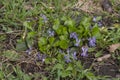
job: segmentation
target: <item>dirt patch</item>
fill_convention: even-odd
[[[100,5],[100,2],[94,2],[94,0],[88,0],[90,1],[86,0],[88,1],[84,0],[78,0],[78,2],[73,6],[79,10],[81,10],[88,13],[98,13],[102,11],[102,9]]]
[[[79,57],[79,58],[81,62],[84,67],[84,69],[91,69],[91,70],[95,75],[100,76],[107,76],[111,78],[120,78],[120,70],[119,72],[120,68],[119,60],[115,59],[115,61],[111,56],[111,58],[101,61],[97,61],[95,57],[90,55],[87,57]]]
[[[88,13],[97,14],[101,15],[102,14],[106,12],[111,13],[116,15],[116,9],[114,8],[117,8],[120,4],[120,0],[113,0],[115,1],[111,0],[78,0],[78,1],[74,6],[74,8],[78,9],[76,10],[81,10]]]
[[[108,60],[104,62],[99,62],[95,63],[95,64],[93,68],[95,70],[95,74],[98,75],[104,76],[115,77],[119,77],[120,78],[118,75],[120,75],[119,68],[118,64],[117,66],[116,63],[112,60]]]

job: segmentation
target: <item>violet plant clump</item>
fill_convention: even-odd
[[[83,26],[79,26],[79,28],[75,25],[69,26],[69,24],[71,24],[73,23],[69,23],[72,21],[68,22],[70,21],[64,21],[66,22],[65,25],[60,23],[59,19],[57,20],[55,20],[54,25],[55,26],[51,27],[44,32],[47,32],[47,36],[51,37],[47,39],[45,39],[45,41],[47,44],[43,45],[41,45],[41,44],[44,39],[41,40],[41,42],[39,42],[40,47],[39,47],[41,51],[41,53],[43,49],[43,53],[47,53],[49,50],[47,50],[47,46],[49,49],[49,46],[46,45],[53,41],[53,46],[50,46],[50,51],[51,49],[53,52],[53,57],[56,57],[56,61],[56,62],[60,62],[60,65],[63,60],[63,63],[68,63],[72,64],[71,63],[79,61],[77,55],[79,54],[76,52],[79,52],[79,48],[81,47],[81,52],[80,56],[84,57],[88,57],[88,49],[87,45],[88,46],[86,42],[88,41],[90,47],[96,46],[96,39],[95,37],[91,37],[89,38],[90,35],[96,35],[96,31],[98,26],[96,25],[94,25],[96,26],[90,24],[86,25],[87,21],[84,22],[79,25],[83,24],[81,25]],[[56,53],[56,49],[59,55],[57,58],[56,56],[56,54],[54,54],[54,48]],[[44,58],[41,58],[41,56],[39,53],[38,58],[39,59],[44,61]],[[97,21],[96,18],[93,20],[96,21],[95,24],[98,24],[97,23]],[[82,46],[85,45],[86,45],[86,46]],[[81,46],[80,44],[81,42]],[[68,24],[68,27],[67,25]],[[57,61],[58,60],[60,61]]]

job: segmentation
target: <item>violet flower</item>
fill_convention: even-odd
[[[40,14],[40,15],[43,19],[45,23],[46,21],[47,23],[48,19],[44,14]]]
[[[32,47],[31,47],[25,51],[26,53],[26,54],[30,55],[32,51]]]
[[[77,32],[74,32],[70,34],[70,38],[72,38],[76,40],[75,46],[79,46],[80,40],[79,38],[78,40],[78,37],[76,33]]]
[[[70,49],[68,47],[67,51],[68,55],[70,53]]]
[[[76,57],[77,52],[76,51],[72,54],[73,58],[73,59],[77,60],[77,55]]]
[[[41,56],[39,52],[36,54],[37,61],[38,60],[42,59],[41,58]]]
[[[65,52],[61,49],[59,49],[58,52],[62,54]]]
[[[82,51],[81,56],[86,57],[88,56],[87,51],[88,53],[88,47],[82,47]]]
[[[50,35],[48,36],[54,36],[55,32],[51,30],[49,30],[46,32]]]
[[[74,33],[70,33],[70,38],[77,39],[78,39],[76,32],[72,32]]]
[[[89,43],[89,46],[94,47],[96,46],[96,39],[97,38],[93,37],[88,39]]]
[[[46,57],[44,54],[40,54],[39,51],[36,55],[37,60],[40,61],[44,62]]]
[[[70,63],[68,62],[72,62],[71,61],[69,54],[64,56],[65,62]]]
[[[78,48],[80,41],[79,39],[78,39],[76,39],[75,47],[76,45]]]
[[[97,21],[96,17],[93,17],[93,22],[97,22]]]
[[[70,55],[70,48],[68,48],[67,51],[67,55],[64,56],[65,60],[65,62],[69,63],[70,61],[71,63],[70,57],[69,53]]]
[[[102,27],[103,23],[102,25],[102,22],[98,21],[100,22],[97,23],[99,27]]]

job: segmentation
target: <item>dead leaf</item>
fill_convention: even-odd
[[[32,5],[24,5],[24,9],[27,10],[32,10],[33,9]]]
[[[111,54],[107,54],[101,57],[97,58],[97,61],[100,62],[106,60],[111,57]]]
[[[108,51],[111,52],[116,52],[114,51],[120,47],[120,43],[116,43],[118,44],[114,44],[110,45]]]

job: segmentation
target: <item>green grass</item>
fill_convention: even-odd
[[[94,71],[93,70],[95,62],[96,59],[104,55],[105,52],[109,52],[108,54],[112,53],[108,51],[107,47],[110,45],[114,44],[119,43],[120,39],[119,37],[120,31],[120,24],[114,24],[110,26],[111,30],[110,31],[108,27],[102,25],[100,28],[98,24],[97,23],[102,20],[103,16],[99,16],[98,15],[96,23],[92,21],[93,17],[87,13],[83,12],[75,11],[72,10],[72,6],[74,5],[77,0],[35,0],[2,0],[4,1],[0,1],[0,80],[109,80],[110,76],[103,75],[105,76],[98,75],[96,76]],[[114,61],[120,62],[119,48],[117,48],[111,58]],[[92,37],[96,37],[95,46],[90,46],[89,43],[90,38],[94,38]],[[89,55],[87,56],[81,56],[82,52],[84,51],[83,48],[88,48],[88,49],[87,53],[83,52]],[[86,61],[89,62],[89,59],[92,60],[91,63],[88,68],[85,68],[86,64],[85,66]],[[77,39],[76,37],[71,38],[69,34],[76,33]],[[120,66],[120,64],[118,63],[114,63],[118,66]],[[112,80],[119,80],[119,78],[116,78]],[[105,61],[101,61],[103,62],[99,62],[100,64]],[[76,52],[76,55],[72,54]],[[115,9],[118,10],[119,13],[119,9]]]

